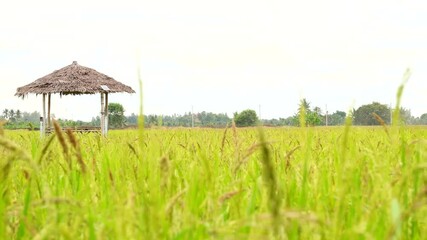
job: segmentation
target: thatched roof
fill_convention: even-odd
[[[75,60],[72,64],[55,71],[50,74],[38,79],[30,84],[18,88],[15,96],[23,97],[30,93],[39,94],[58,93],[62,95],[69,95],[92,94],[101,92],[114,93],[119,92],[136,93],[132,88],[117,81],[112,78],[93,69],[79,65]]]

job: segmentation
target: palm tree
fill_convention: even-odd
[[[22,114],[20,110],[18,109],[16,112],[16,119],[19,120],[22,116]]]
[[[3,114],[4,118],[7,119],[8,119],[9,115],[9,110],[8,109],[4,109]]]
[[[320,116],[322,113],[321,108],[319,107],[314,107],[313,111],[316,113]]]
[[[15,112],[12,108],[10,111],[9,109],[9,119],[12,121],[14,121],[15,117]]]
[[[302,100],[301,98],[300,104],[298,110],[300,113],[302,110],[303,108],[306,113],[311,112],[310,108],[310,104],[304,97]]]

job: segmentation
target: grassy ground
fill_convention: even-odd
[[[390,128],[376,127],[339,127],[321,128],[268,128],[261,131],[255,128],[241,129],[147,129],[142,136],[136,131],[110,131],[107,140],[95,134],[53,135],[40,141],[38,132],[20,131],[6,131],[0,134],[0,178],[1,182],[0,215],[2,219],[0,226],[0,239],[269,239],[425,239],[427,235],[427,127]]]

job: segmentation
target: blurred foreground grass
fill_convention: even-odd
[[[339,127],[319,128],[268,128],[261,131],[255,128],[239,129],[149,129],[140,134],[136,131],[111,131],[107,140],[95,134],[63,134],[62,139],[54,135],[40,141],[38,132],[20,131],[5,131],[0,138],[0,215],[2,219],[0,226],[0,239],[270,239],[425,239],[427,235],[427,127],[402,127],[396,130],[379,127]]]

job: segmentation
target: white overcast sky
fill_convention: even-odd
[[[258,111],[260,105],[262,118],[286,117],[295,114],[300,98],[306,97],[313,106],[328,107],[329,112],[344,110],[377,101],[387,104],[394,103],[397,88],[407,67],[413,71],[404,91],[403,103],[416,117],[427,112],[427,3],[423,1],[360,1],[273,1],[227,0],[115,1],[99,0],[49,1],[45,0],[29,1],[3,1],[0,6],[0,109],[11,108],[26,111],[42,111],[41,96],[30,95],[24,99],[15,97],[16,88],[27,84],[75,61],[82,65],[96,69],[137,90],[137,94],[112,94],[109,101],[123,103],[127,114],[138,112],[139,98],[137,71],[139,64],[144,87],[144,113],[149,114],[182,114],[194,110],[229,114],[249,108]],[[100,95],[58,97],[53,95],[52,110],[56,117],[88,120],[99,114]]]

